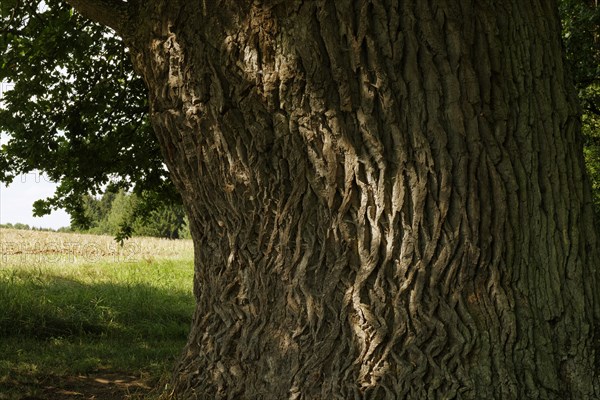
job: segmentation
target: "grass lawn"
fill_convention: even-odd
[[[184,346],[194,307],[192,294],[193,266],[191,241],[172,241],[138,237],[121,248],[108,237],[0,229],[0,279],[0,400],[11,399],[153,399],[164,389],[175,361]]]

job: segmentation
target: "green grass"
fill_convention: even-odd
[[[193,263],[191,259],[179,260],[174,259],[158,260],[152,259],[126,263],[105,262],[86,265],[71,264],[42,266],[12,266],[0,268],[0,393],[35,391],[36,384],[49,377],[71,376],[105,370],[131,373],[147,377],[148,381],[156,383],[168,375],[184,345],[191,321],[194,304],[192,295]]]

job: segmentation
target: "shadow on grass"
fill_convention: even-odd
[[[4,271],[0,276],[0,393],[6,393],[20,400],[26,392],[32,398],[54,398],[42,396],[50,381],[66,382],[84,375],[106,372],[133,375],[152,386],[167,376],[184,346],[190,327],[194,305],[191,290],[183,290],[180,282],[188,280],[191,287],[191,277],[181,277],[180,281],[170,284],[143,282],[139,279],[122,282],[101,281],[89,283],[43,272]]]
[[[104,336],[112,338],[176,338],[185,339],[189,329],[194,305],[192,294],[186,291],[157,287],[143,283],[114,283],[110,282],[84,283],[60,276],[49,275],[33,276],[24,278],[15,276],[0,280],[0,337],[23,336],[41,339],[81,336]]]

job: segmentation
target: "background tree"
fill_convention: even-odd
[[[75,230],[87,230],[92,233],[96,233],[96,230],[107,217],[110,212],[117,193],[110,191],[106,191],[99,200],[95,197],[90,195],[85,195],[82,200],[86,224],[82,226],[77,225],[74,220],[70,227]],[[110,233],[108,232],[100,232],[103,233]]]
[[[0,152],[0,180],[9,183],[14,177],[37,169],[45,172],[52,181],[60,182],[55,196],[35,202],[35,215],[42,215],[63,207],[71,216],[76,226],[88,226],[82,201],[85,195],[96,195],[105,191],[116,192],[120,189],[132,189],[134,193],[154,192],[153,200],[160,199],[161,204],[181,204],[181,200],[171,184],[154,135],[147,118],[148,108],[146,90],[141,79],[133,73],[129,55],[122,41],[108,30],[76,14],[66,3],[57,0],[37,1],[3,0],[0,6],[0,81],[14,82],[14,90],[5,93],[4,104],[0,111],[0,131],[9,132],[9,139]],[[151,208],[141,202],[141,214]]]
[[[121,189],[117,192],[106,191],[101,198],[86,195],[83,200],[84,218],[86,225],[82,226],[74,224],[70,227],[74,230],[97,234],[109,234],[117,237],[122,234],[124,227],[135,236],[150,236],[174,239],[190,237],[183,207],[177,204],[171,204],[167,205],[161,202],[156,203],[140,197],[133,193],[128,193]],[[146,207],[140,207],[140,203],[144,203]]]
[[[371,1],[233,2],[70,0],[83,14],[113,28],[125,39],[136,68],[149,90],[150,117],[165,161],[184,202],[197,250],[195,287],[198,306],[190,338],[174,379],[174,396],[181,398],[551,398],[598,398],[596,342],[598,335],[597,243],[592,226],[590,186],[584,177],[576,101],[562,62],[557,8],[554,2],[497,1],[468,4],[448,0],[431,3]],[[18,113],[5,123],[18,136],[33,130]],[[14,40],[29,44],[43,30]],[[28,60],[28,52],[15,52],[12,61]],[[27,31],[26,17],[17,26]],[[18,46],[6,41],[9,53]]]
[[[174,205],[172,206],[162,206],[143,216],[138,216],[134,222],[133,231],[135,235],[159,237],[173,239],[187,239],[191,238],[188,222],[185,216],[185,211],[181,205]]]
[[[600,217],[600,6],[596,0],[561,0],[559,4],[563,23],[563,42],[565,46],[567,58],[570,64],[583,113],[582,118],[582,129],[585,139],[585,161],[591,178],[596,215]]]

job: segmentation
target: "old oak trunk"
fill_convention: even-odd
[[[559,21],[555,3],[517,0],[481,1],[292,1],[166,1],[71,0],[74,5],[91,18],[106,5],[117,6],[114,17],[96,16],[123,35],[149,88],[152,120],[167,164],[186,204],[195,245],[195,292],[197,304],[192,330],[172,384],[173,399],[592,399],[600,397],[596,349],[598,334],[598,250],[591,219],[589,187],[584,177],[576,103],[562,62]]]

